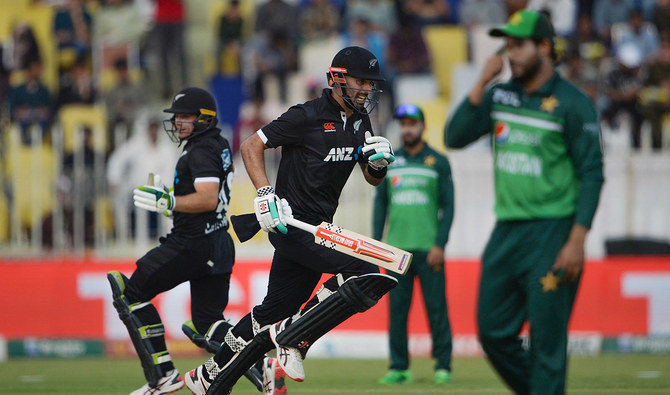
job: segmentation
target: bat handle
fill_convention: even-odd
[[[297,228],[316,235],[316,231],[317,227],[313,225],[307,223],[294,218],[290,218],[286,220],[287,224],[293,226]]]

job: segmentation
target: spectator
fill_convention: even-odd
[[[106,107],[109,142],[108,146],[110,151],[116,147],[116,142],[124,136],[117,135],[116,130],[117,125],[121,125],[125,128],[126,132],[125,136],[130,137],[136,119],[139,112],[147,102],[145,91],[141,83],[135,83],[131,81],[128,65],[126,59],[122,58],[116,61],[114,65],[114,70],[116,75],[115,82],[111,89],[106,93],[104,98]]]
[[[270,121],[264,116],[263,109],[263,102],[259,100],[252,100],[244,104],[240,110],[240,117],[235,125],[234,129],[232,149],[234,156],[239,150],[240,144],[263,126],[267,124]]]
[[[40,62],[41,58],[38,44],[33,31],[29,24],[25,23],[19,23],[14,26],[12,34],[13,38],[13,61],[11,67],[12,71],[26,70],[28,66],[36,61]]]
[[[386,49],[384,73],[387,79],[385,83],[385,90],[390,98],[388,101],[391,111],[395,106],[395,85],[396,77],[400,74],[409,74],[430,73],[430,65],[429,52],[424,40],[422,32],[412,19],[403,16],[399,18],[399,26],[397,30],[392,33],[389,39],[389,43]]]
[[[55,38],[58,48],[61,53],[61,67],[66,68],[71,67],[77,57],[84,55],[88,56],[90,52],[91,40],[91,30],[92,20],[91,16],[85,8],[82,0],[68,0],[67,5],[59,8],[54,18],[54,23],[53,27]],[[72,51],[71,57],[62,55],[68,51]]]
[[[670,31],[670,0],[656,0],[656,6],[652,20],[657,29],[660,34],[664,32]]]
[[[507,11],[504,3],[498,0],[462,0],[459,10],[459,20],[467,29],[475,25],[490,25],[501,24],[505,22],[507,18]]]
[[[5,123],[5,107],[8,100],[11,88],[9,83],[10,71],[9,67],[5,63],[0,61],[0,127],[4,127]],[[7,49],[0,45],[0,59],[4,59],[4,55]]]
[[[373,29],[369,19],[361,16],[352,20],[347,31],[342,34],[342,42],[341,47],[358,46],[367,49],[375,55],[379,62],[383,70],[386,64],[385,58],[386,50],[386,45],[385,38]]]
[[[578,54],[581,58],[591,62],[596,63],[606,55],[608,50],[595,31],[591,20],[591,16],[586,13],[581,13],[578,18],[577,27],[575,32],[568,40],[569,51],[573,51]]]
[[[527,4],[526,8],[541,11],[545,11],[548,15],[556,34],[559,36],[564,37],[570,36],[574,32],[576,24],[577,8],[577,2],[574,0],[529,0]]]
[[[41,128],[42,138],[47,132],[54,113],[54,104],[50,94],[47,88],[41,81],[43,69],[42,62],[38,59],[32,59],[27,66],[25,83],[19,85],[11,89],[9,100],[9,110],[12,121],[19,123],[21,134],[21,141],[25,144],[31,144],[31,137],[28,130],[30,125],[36,124]]]
[[[640,76],[640,67],[642,63],[642,54],[636,46],[631,44],[628,44],[619,46],[616,56],[616,66],[606,75],[604,94],[608,98],[609,102],[603,112],[602,117],[603,121],[607,122],[613,128],[618,128],[618,122],[617,118],[620,113],[627,113],[630,117],[632,122],[631,129],[632,144],[634,148],[640,148],[640,136],[641,126],[644,119],[638,106],[638,98],[642,85],[642,80]]]
[[[155,67],[162,77],[162,90],[161,94],[164,99],[168,99],[172,96],[172,92],[177,91],[179,87],[188,85],[187,70],[187,60],[184,43],[184,29],[186,17],[183,0],[156,0],[155,4],[154,19],[154,26],[152,32],[152,38],[153,46],[157,49],[160,60],[160,64]],[[173,81],[174,71],[176,71],[181,81]],[[175,67],[179,70],[170,70]]]
[[[147,31],[147,22],[140,14],[137,8],[125,0],[105,0],[104,5],[96,12],[93,29],[93,36],[96,45],[101,46],[103,50],[108,47],[131,46],[137,46],[138,48],[141,39]]]
[[[135,229],[133,197],[133,189],[140,185],[146,184],[148,174],[152,172],[156,174],[172,174],[177,160],[177,151],[162,132],[162,121],[158,117],[149,119],[148,125],[114,150],[110,155],[107,166],[107,179],[110,194],[115,205],[114,209],[117,238],[123,231],[120,227],[128,223],[128,218],[131,218],[131,229]],[[159,222],[168,224],[166,221],[159,221],[157,213],[149,212],[151,236],[156,236]],[[168,232],[170,229],[161,229]]]
[[[228,4],[224,13],[220,18],[218,34],[217,49],[217,73],[221,73],[229,75],[239,75],[240,71],[240,59],[243,21],[238,0],[231,0]]]
[[[598,85],[599,75],[599,71],[596,64],[584,59],[580,56],[579,52],[575,50],[572,50],[567,53],[562,66],[564,70],[563,73],[565,78],[583,90],[597,106],[598,102],[598,97],[599,89]]]
[[[334,5],[328,0],[310,0],[308,4],[300,10],[299,25],[301,29],[301,37],[303,41],[308,41],[326,39],[332,37],[337,31],[340,25],[340,14]]]
[[[283,0],[268,0],[257,8],[256,13],[256,17],[255,32],[268,32],[272,35],[279,34],[285,37],[288,42],[295,43],[297,36],[297,9]]]
[[[84,57],[80,57],[75,63],[70,71],[63,74],[61,78],[57,104],[59,108],[64,105],[69,104],[94,104],[97,98],[97,94],[89,64]]]
[[[272,34],[266,31],[262,31],[256,33],[243,49],[244,66],[243,75],[250,90],[252,99],[256,100],[265,101],[266,97],[265,80],[268,75],[272,75],[276,76],[279,84],[279,99],[282,103],[286,102],[288,93],[287,80],[288,72],[296,67],[297,58],[294,45],[284,33],[280,32]]]
[[[650,124],[652,135],[652,148],[656,150],[661,150],[663,143],[663,121],[667,114],[670,114],[670,31],[666,31],[661,36],[661,48],[658,54],[653,58],[648,66],[648,71],[640,97],[640,102],[643,113]]]
[[[359,0],[357,1],[351,1],[345,12],[345,26],[349,26],[357,19],[366,19],[370,24],[372,30],[379,34],[386,37],[396,28],[396,14],[392,3],[387,0]]]
[[[595,0],[592,15],[594,27],[599,37],[609,45],[611,38],[611,29],[613,24],[627,21],[630,11],[633,9],[635,0]]]
[[[253,99],[265,101],[265,79],[267,75],[275,75],[279,83],[279,100],[284,104],[287,100],[288,91],[287,82],[288,72],[297,69],[297,9],[283,0],[269,0],[257,8],[255,30],[254,36],[245,50],[245,77],[250,85]],[[251,68],[246,70],[247,66]]]
[[[387,48],[386,59],[387,69],[397,73],[423,73],[430,72],[430,62],[428,50],[421,31],[417,25],[411,20],[404,18],[400,18],[399,28],[391,34]]]
[[[650,57],[655,55],[660,47],[658,34],[654,25],[643,20],[642,10],[634,9],[629,13],[628,21],[625,25],[621,25],[622,30],[621,34],[613,44],[616,44],[615,50],[620,46],[630,44],[635,45],[639,50],[642,56],[644,62],[648,61]]]
[[[454,23],[456,22],[456,10],[452,8],[447,0],[405,0],[403,7],[403,11],[406,15],[415,19],[418,25],[422,27],[428,25]]]

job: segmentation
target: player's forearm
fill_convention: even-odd
[[[194,185],[196,192],[187,195],[175,196],[175,204],[174,211],[190,213],[198,213],[212,211],[217,208],[218,202],[219,183],[215,182],[200,183],[196,182]]]
[[[240,148],[241,155],[247,172],[255,188],[258,189],[262,187],[270,185],[270,183],[265,172],[264,153],[266,146],[257,134],[254,134],[243,142]]]
[[[488,117],[480,106],[473,105],[468,99],[464,99],[445,126],[444,131],[444,142],[447,147],[452,148],[461,148],[476,140],[487,132],[487,123]]]
[[[201,196],[196,192],[188,195],[178,196],[175,197],[175,207],[173,211],[189,213],[198,213],[211,211],[215,210],[218,203],[218,198],[211,199]]]

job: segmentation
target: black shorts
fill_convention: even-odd
[[[309,298],[317,285],[323,273],[337,274],[341,273],[345,279],[349,277],[369,273],[379,273],[378,267],[369,263],[314,243],[314,236],[307,232],[294,228],[290,226],[288,234],[269,233],[269,240],[275,248],[270,274],[267,293],[262,303],[253,309],[254,319],[263,326],[280,321],[296,313]]]
[[[173,288],[186,281],[190,281],[191,305],[191,313],[193,322],[200,333],[205,333],[211,324],[223,318],[223,312],[228,302],[228,295],[230,276],[234,260],[234,244],[228,232],[222,230],[200,238],[187,239],[170,235],[157,247],[151,250],[137,261],[137,268],[131,277],[124,293],[130,303],[150,301],[159,294]]]

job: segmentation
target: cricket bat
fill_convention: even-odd
[[[324,221],[318,226],[312,225],[296,219],[292,218],[287,220],[287,224],[315,235],[315,243],[323,246],[368,262],[393,272],[405,275],[411,263],[412,254],[408,252]],[[261,229],[254,214],[246,214],[239,216],[231,216],[231,221],[239,239],[244,242],[252,237]],[[256,226],[251,223],[252,219]]]

